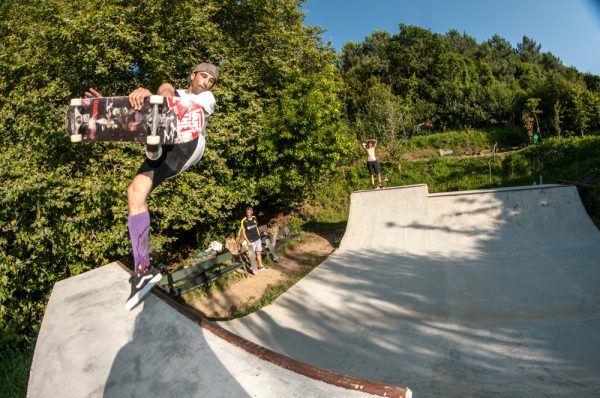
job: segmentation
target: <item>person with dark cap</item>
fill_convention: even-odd
[[[189,78],[189,88],[176,90],[170,83],[163,83],[157,90],[157,95],[168,96],[179,96],[191,102],[190,108],[180,123],[184,124],[187,118],[201,118],[202,128],[186,133],[191,134],[192,140],[183,144],[146,147],[147,157],[133,179],[127,190],[128,206],[128,227],[134,256],[134,272],[131,278],[131,293],[125,305],[126,310],[132,309],[162,278],[160,271],[151,265],[149,255],[150,218],[147,199],[152,190],[167,179],[175,177],[199,161],[204,154],[206,125],[209,117],[214,111],[216,102],[211,90],[218,78],[218,71],[215,65],[208,63],[200,63],[193,69]],[[153,94],[149,89],[139,87],[128,96],[133,110],[141,110],[145,98]],[[101,97],[100,93],[90,88],[85,94],[86,98]]]

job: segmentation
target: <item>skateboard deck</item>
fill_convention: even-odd
[[[275,228],[270,237],[265,238],[265,244],[274,260],[277,264],[280,260],[279,256],[276,252],[275,247],[279,229],[279,227],[275,227]]]
[[[181,97],[166,97],[155,95],[145,98],[143,108],[138,111],[132,109],[128,97],[124,96],[77,99],[72,99],[66,113],[66,129],[72,142],[91,141],[138,142],[150,145],[177,144],[188,142],[198,137],[204,126],[205,117],[202,106]]]
[[[247,254],[249,258],[251,266],[251,269],[252,273],[256,274],[258,272],[258,268],[255,251],[254,250],[251,244],[249,244]]]

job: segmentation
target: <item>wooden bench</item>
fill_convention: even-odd
[[[164,275],[158,285],[163,290],[171,297],[177,296],[213,282],[234,271],[241,268],[248,275],[251,263],[247,251],[243,251],[234,252],[227,250],[222,253],[212,258],[201,258],[194,260],[185,267]],[[279,261],[279,256],[276,252],[276,247],[286,241],[298,235],[296,234],[292,235],[287,227],[281,229],[277,228],[270,234],[266,234],[261,237],[262,242],[265,249],[266,255],[271,255],[276,262]],[[214,272],[207,274],[208,270]]]

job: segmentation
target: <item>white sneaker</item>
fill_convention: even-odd
[[[131,291],[124,308],[129,311],[138,304],[147,293],[162,279],[162,275],[159,270],[151,266],[150,269],[140,273],[135,273],[130,277]]]

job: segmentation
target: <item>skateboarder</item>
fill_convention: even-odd
[[[377,140],[367,140],[361,144],[367,152],[368,159],[367,160],[367,167],[369,171],[371,180],[372,188],[375,188],[374,175],[377,174],[378,178],[378,184],[379,182],[378,188],[383,188],[382,181],[380,171],[375,154],[375,149],[377,144]]]
[[[215,65],[208,63],[200,63],[193,69],[189,78],[189,88],[175,90],[171,84],[163,83],[157,90],[157,95],[168,96],[179,96],[202,106],[203,110],[204,123],[201,130],[191,141],[184,144],[146,147],[147,157],[129,186],[127,190],[128,206],[128,226],[134,257],[134,273],[131,278],[131,293],[124,308],[131,310],[153,286],[161,280],[162,276],[158,269],[151,266],[149,255],[149,244],[150,218],[147,199],[152,190],[167,179],[175,177],[199,161],[204,153],[206,122],[215,109],[215,99],[211,91],[218,78],[218,71]],[[141,110],[145,98],[151,96],[152,92],[145,88],[140,87],[133,91],[128,97],[133,110]],[[93,89],[89,89],[85,94],[86,98],[101,97],[100,93]]]
[[[241,227],[243,236],[252,248],[256,255],[258,266],[259,271],[268,269],[269,268],[262,265],[262,245],[256,217],[253,216],[253,207],[248,206],[246,210],[246,216],[241,222]]]

